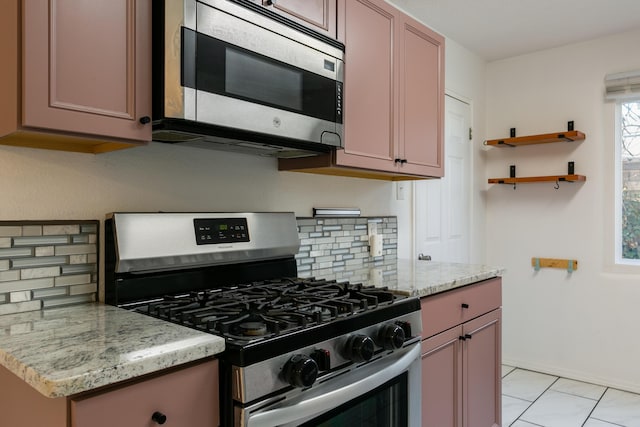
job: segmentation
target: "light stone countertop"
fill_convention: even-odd
[[[442,262],[411,260],[399,260],[397,266],[397,283],[388,285],[391,289],[406,295],[424,297],[495,277],[502,276],[504,268],[477,264],[446,263]]]
[[[15,374],[44,395],[51,398],[68,396],[211,356],[225,350],[223,338],[115,307],[98,303],[73,305],[61,308],[0,316],[0,364]]]
[[[340,280],[347,280],[352,283],[361,283],[381,287],[385,286],[399,294],[410,296],[424,297],[502,275],[505,272],[503,268],[477,264],[468,264],[400,259],[391,263],[363,269],[354,270],[347,268],[329,269],[309,271],[306,275],[320,278]]]

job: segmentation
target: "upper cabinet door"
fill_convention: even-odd
[[[344,16],[340,18],[345,20],[345,86],[344,107],[345,111],[344,150],[336,151],[336,162],[340,165],[369,169],[391,171],[395,170],[395,142],[397,138],[394,108],[397,89],[397,78],[398,68],[395,59],[397,49],[395,33],[397,24],[396,12],[394,8],[382,0],[350,0],[344,2]]]
[[[293,170],[382,179],[417,179],[443,176],[444,49],[444,38],[383,0],[338,0],[338,39],[345,44],[344,121],[343,149],[339,149],[329,158],[282,159],[279,163],[280,170]]]
[[[336,4],[337,0],[306,0],[302,1],[298,0],[253,0],[269,8],[273,11],[314,30],[335,39],[337,35],[336,31],[337,25]]]
[[[402,172],[427,176],[440,177],[444,175],[443,158],[444,65],[444,38],[406,15],[400,27],[402,43],[399,50],[400,63],[399,68],[400,77],[399,116],[399,157],[407,160],[401,164]]]
[[[151,141],[151,126],[140,121],[144,117],[151,117],[151,0],[119,0],[107,1],[79,0],[23,1],[23,126],[142,141]]]

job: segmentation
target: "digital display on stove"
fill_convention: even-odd
[[[199,245],[244,242],[250,242],[248,227],[246,218],[226,218],[218,219],[202,218],[200,219],[194,219],[194,224],[196,239],[196,243]]]

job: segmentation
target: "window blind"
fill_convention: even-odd
[[[640,70],[621,73],[611,74],[605,76],[605,99],[608,101],[619,101],[631,99],[640,99]]]

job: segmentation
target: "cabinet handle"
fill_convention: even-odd
[[[157,411],[153,413],[151,419],[158,424],[161,425],[166,423],[167,419],[166,415],[158,411]]]
[[[469,307],[469,304],[465,303],[462,303],[461,306],[461,308],[466,309],[470,308]]]
[[[465,339],[471,339],[472,337],[472,335],[470,334],[465,334]]]
[[[395,160],[394,158],[394,163],[402,163],[402,159],[398,158],[396,158]]]
[[[402,164],[404,164],[408,162],[408,160],[406,159],[401,159],[400,162]]]
[[[140,118],[139,121],[141,124],[145,125],[151,122],[151,118],[148,116],[144,116]]]
[[[465,341],[466,340],[465,336],[461,336],[463,335],[459,336],[459,340],[461,341]]]

